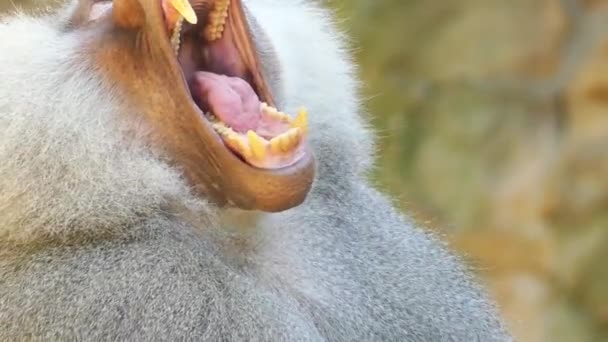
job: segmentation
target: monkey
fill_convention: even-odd
[[[329,11],[312,0],[74,0],[33,16],[15,12],[0,20],[0,341],[35,340],[132,340],[275,341],[512,341],[491,299],[462,261],[438,239],[396,209],[391,200],[369,183],[367,175],[374,166],[375,142],[363,109],[356,69],[343,33],[337,29]]]

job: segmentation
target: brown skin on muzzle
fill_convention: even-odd
[[[239,208],[275,212],[286,210],[302,203],[310,190],[314,176],[314,158],[310,152],[292,166],[276,170],[264,170],[250,166],[228,150],[192,100],[189,89],[183,78],[180,66],[167,36],[160,0],[114,0],[112,14],[81,27],[86,58],[90,58],[98,70],[128,98],[130,105],[143,115],[145,120],[153,129],[153,143],[167,151],[173,163],[182,170],[196,191],[220,205],[232,204]],[[232,0],[228,22],[235,37],[235,43],[243,61],[251,73],[258,93],[266,102],[272,104],[272,97],[261,70],[240,0]],[[87,1],[80,4],[78,11],[85,13],[92,3]],[[81,16],[77,12],[72,23],[77,23]],[[206,20],[199,16],[199,23]]]

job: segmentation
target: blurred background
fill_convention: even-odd
[[[608,262],[608,0],[326,0],[327,4],[336,9],[339,24],[348,32],[355,57],[359,63],[367,106],[380,137],[379,167],[373,178],[379,187],[395,196],[396,204],[414,216],[422,225],[444,237],[454,249],[463,254],[488,286],[515,336],[521,341],[608,341],[608,268],[604,262]],[[41,4],[45,1],[0,0],[0,10],[24,4]]]
[[[380,186],[397,197],[402,208],[411,213],[424,225],[446,237],[454,249],[464,253],[489,287],[516,337],[521,341],[608,341],[608,1],[602,0],[418,0],[328,0],[329,4],[337,9],[339,21],[352,38],[355,56],[360,64],[368,107],[381,138],[380,167],[375,177]]]

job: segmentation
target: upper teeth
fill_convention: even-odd
[[[214,6],[208,15],[209,21],[204,30],[205,38],[210,42],[220,39],[222,37],[225,27],[229,9],[230,0],[219,0],[214,2]],[[198,20],[194,11],[187,0],[170,0],[170,2],[180,15],[174,26],[171,38],[171,43],[176,55],[179,51],[181,42],[181,33],[184,20],[194,25]]]
[[[228,8],[230,4],[230,0],[218,0],[214,2],[214,6],[209,15],[209,22],[205,29],[205,36],[208,41],[214,41],[221,38],[224,31],[225,26],[228,15]]]

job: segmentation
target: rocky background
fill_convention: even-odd
[[[397,204],[416,217],[422,225],[444,236],[454,248],[465,255],[496,298],[506,319],[518,340],[567,342],[590,341],[608,341],[608,268],[604,262],[608,262],[608,0],[425,0],[325,0],[338,11],[339,22],[352,38],[353,51],[360,65],[369,112],[380,136],[380,165],[374,177],[377,184],[398,199]],[[26,3],[39,5],[39,1],[0,0],[0,10]]]
[[[489,285],[513,331],[520,341],[608,341],[608,265],[608,196],[608,0],[467,0],[451,1],[375,0],[328,0],[338,11],[341,25],[350,33],[365,84],[365,95],[376,126],[381,136],[381,166],[376,175],[377,182],[387,191],[397,196],[403,208],[414,213],[421,223],[447,237],[454,248],[464,253]]]

